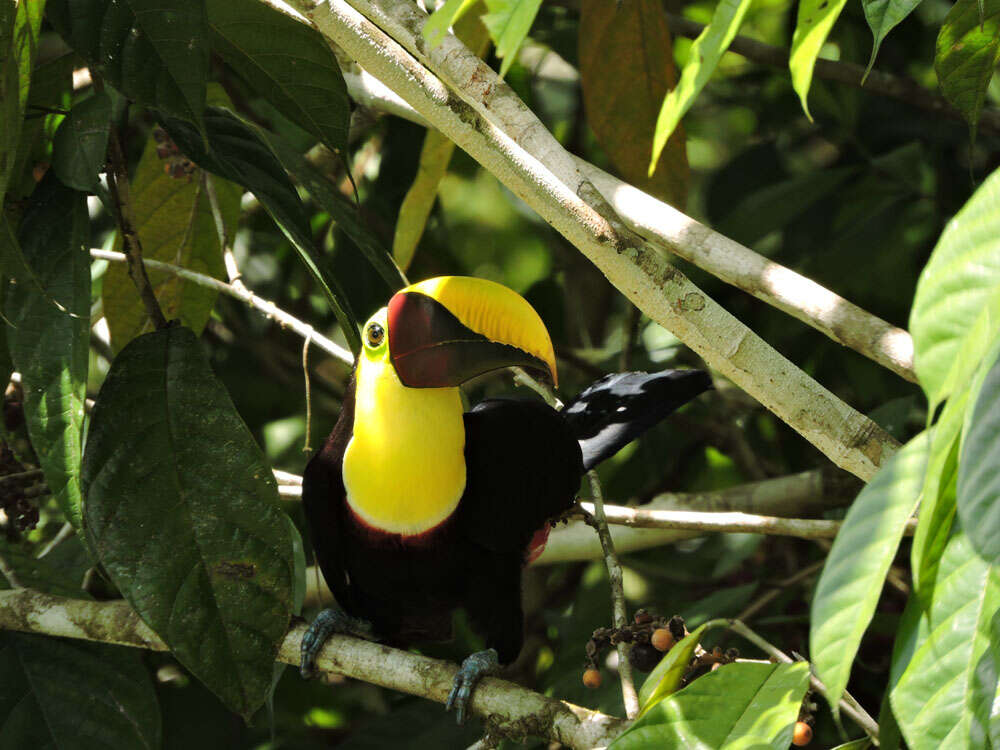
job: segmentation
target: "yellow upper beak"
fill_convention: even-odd
[[[523,297],[501,284],[471,277],[445,276],[422,281],[405,288],[394,295],[388,306],[389,353],[400,380],[409,387],[439,387],[455,385],[490,370],[517,365],[539,370],[558,384],[554,350],[547,330],[538,314]]]

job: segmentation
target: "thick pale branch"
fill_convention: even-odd
[[[342,0],[323,2],[307,13],[323,34],[399,94],[431,123],[466,150],[590,258],[619,290],[652,319],[670,330],[714,367],[780,417],[840,466],[867,481],[899,444],[871,421],[820,386],[707,296],[634,234],[611,224],[534,156],[524,150],[514,139],[459,98],[393,40]]]
[[[506,681],[487,677],[477,687],[471,700],[471,710],[483,718],[497,734],[515,737],[542,736],[572,748],[590,748],[606,745],[627,726],[621,719],[546,697]],[[168,648],[124,601],[97,602],[56,597],[28,589],[0,591],[0,628],[164,651]],[[350,637],[331,636],[318,658],[317,665],[321,671],[339,674],[444,703],[457,668],[452,664]],[[299,624],[292,628],[281,643],[277,660],[297,666],[300,656],[300,642],[306,626]]]

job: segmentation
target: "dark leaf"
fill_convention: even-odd
[[[52,167],[61,181],[74,189],[93,192],[99,181],[99,174],[105,162],[111,120],[112,104],[108,93],[100,92],[76,104],[60,125],[55,136]]]
[[[178,659],[233,709],[248,718],[262,704],[270,688],[277,647],[286,630],[293,607],[295,562],[287,521],[278,506],[276,486],[268,464],[209,365],[192,331],[182,327],[174,327],[137,337],[115,358],[93,411],[83,466],[87,539],[114,582],[147,623],[168,643]]]

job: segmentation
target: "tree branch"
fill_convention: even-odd
[[[942,97],[927,90],[911,79],[874,70],[864,79],[865,66],[849,62],[820,59],[815,62],[814,76],[860,88],[879,95],[895,99],[930,112],[965,122],[963,115]],[[789,50],[737,35],[732,41],[728,50],[749,60],[788,70]],[[706,26],[679,15],[667,13],[669,27],[674,34],[694,39],[701,34]],[[990,109],[982,109],[979,121],[979,131],[1000,136],[1000,112]]]
[[[544,696],[504,680],[488,677],[480,682],[473,694],[470,707],[472,712],[484,718],[493,732],[510,737],[540,736],[576,749],[606,745],[627,726],[624,720]],[[125,601],[97,602],[58,597],[27,589],[0,591],[0,628],[163,651],[168,648]],[[319,671],[339,674],[444,703],[450,690],[457,667],[453,664],[351,637],[333,635],[316,659]],[[277,661],[297,666],[300,656],[300,642],[306,626],[300,622],[292,627],[280,645]]]
[[[145,265],[151,268],[176,275],[200,285],[211,288],[241,301],[264,314],[282,326],[290,329],[304,338],[308,338],[327,353],[348,365],[353,365],[353,357],[349,351],[318,332],[312,327],[279,308],[275,304],[252,293],[241,283],[237,285],[225,283],[213,277],[195,272],[181,267],[154,260],[144,260]],[[126,256],[120,253],[93,248],[90,251],[91,256],[113,262],[127,262]]]
[[[827,391],[698,289],[635,234],[614,225],[576,194],[577,188],[595,201],[600,194],[589,195],[590,183],[576,178],[572,188],[506,133],[467,102],[461,100],[395,42],[343,0],[331,0],[315,6],[309,14],[319,29],[332,41],[389,84],[432,124],[471,154],[583,252],[603,271],[610,281],[652,319],[670,330],[714,367],[792,426],[837,464],[867,481],[899,445],[881,428]],[[476,74],[497,80],[489,68]],[[315,0],[298,0],[307,9]]]

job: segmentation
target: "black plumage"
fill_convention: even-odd
[[[307,466],[303,484],[303,502],[317,561],[339,605],[351,616],[369,621],[377,638],[400,647],[416,641],[449,639],[451,632],[451,611],[462,606],[504,664],[514,661],[521,647],[523,631],[520,592],[521,571],[534,533],[573,507],[584,471],[615,452],[685,402],[712,385],[706,373],[698,371],[669,371],[656,374],[628,373],[606,377],[585,390],[560,413],[538,401],[493,399],[481,402],[464,415],[465,431],[466,488],[456,511],[436,528],[411,537],[369,528],[352,513],[346,502],[342,472],[344,452],[352,434],[354,419],[354,383],[346,393],[340,418],[325,444]]]

